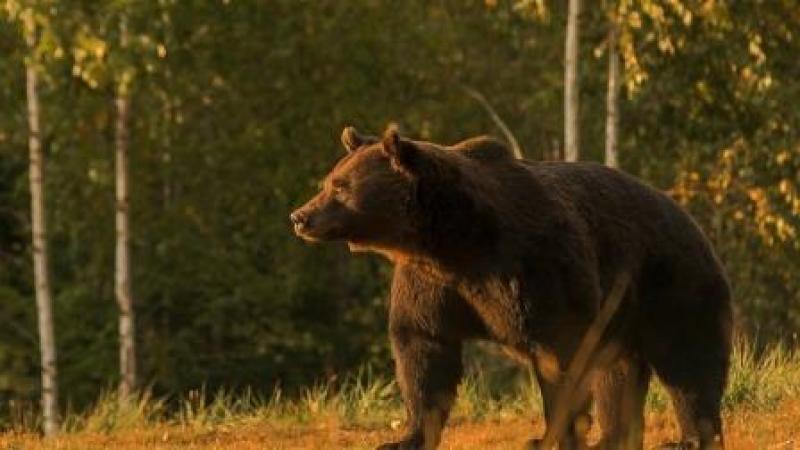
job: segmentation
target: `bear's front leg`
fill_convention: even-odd
[[[405,403],[407,414],[407,433],[401,441],[380,445],[378,450],[435,450],[439,444],[443,427],[447,419],[456,394],[457,386],[462,375],[461,342],[441,340],[401,327],[391,327],[390,332],[396,368],[396,377]]]

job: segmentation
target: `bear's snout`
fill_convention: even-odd
[[[300,209],[298,209],[290,214],[289,218],[294,228],[295,233],[299,234],[301,232],[308,226],[309,222],[309,218],[308,214]]]
[[[306,224],[307,218],[303,212],[298,210],[291,213],[290,216],[290,220],[294,226],[302,228]]]

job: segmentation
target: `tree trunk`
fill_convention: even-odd
[[[579,120],[579,80],[578,76],[579,56],[579,18],[581,10],[580,0],[569,0],[569,5],[565,52],[565,142],[564,149],[566,161],[577,161],[580,155]]]
[[[116,109],[115,139],[116,201],[116,247],[115,270],[115,294],[119,309],[119,351],[121,379],[119,389],[120,398],[125,399],[131,395],[136,387],[135,327],[132,290],[131,286],[130,253],[128,162],[129,128],[129,80],[127,72],[123,70],[117,83],[116,97],[115,101]],[[125,48],[126,34],[124,18],[121,27],[121,47]]]
[[[38,76],[34,54],[36,50],[35,27],[32,16],[25,25],[26,40],[31,57],[26,66],[26,86],[29,135],[29,175],[31,199],[32,242],[35,290],[38,318],[41,360],[42,398],[43,429],[45,436],[51,436],[57,433],[59,426],[58,401],[57,358],[54,333],[51,292],[49,279],[47,234],[45,210],[44,161],[41,144],[39,103],[37,86]]]
[[[618,35],[619,31],[617,22],[615,16],[611,17],[608,39],[608,70],[606,112],[606,130],[605,163],[611,167],[618,167],[618,156],[617,152],[619,119],[619,68]]]

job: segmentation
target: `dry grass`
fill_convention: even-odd
[[[54,439],[44,441],[34,434],[8,433],[0,436],[0,450],[91,450],[108,449],[131,450],[137,449],[256,450],[372,449],[378,444],[397,437],[399,433],[387,427],[347,426],[334,419],[320,420],[305,424],[292,424],[267,420],[252,420],[220,425],[196,426],[162,424],[140,428],[134,428],[108,433],[93,431],[66,433]],[[767,413],[746,411],[725,415],[727,449],[739,450],[800,449],[800,401],[783,402],[773,411]],[[457,420],[445,430],[441,450],[508,449],[520,449],[526,439],[540,433],[542,426],[539,420],[530,421],[518,417],[505,419]],[[676,438],[676,430],[669,413],[649,413],[647,419],[646,448]]]
[[[184,399],[171,403],[145,395],[128,402],[120,402],[113,396],[105,396],[85,413],[69,415],[58,438],[45,440],[40,438],[35,425],[28,421],[13,423],[0,436],[0,450],[62,449],[67,450],[126,449],[281,449],[368,449],[399,436],[396,430],[403,420],[403,410],[394,382],[365,370],[337,383],[320,384],[293,398],[285,398],[279,390],[266,399],[247,392],[234,396],[224,392],[209,396],[203,391],[192,391]],[[757,355],[748,344],[739,343],[735,350],[729,385],[724,400],[725,432],[728,449],[779,450],[800,449],[800,354],[776,346]],[[538,390],[530,377],[518,372],[513,378],[505,371],[493,372],[487,368],[474,369],[462,384],[451,423],[445,431],[441,449],[519,449],[528,438],[541,435],[540,400]],[[646,447],[675,439],[677,434],[666,393],[655,381],[647,402]]]

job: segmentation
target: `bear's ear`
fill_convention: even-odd
[[[394,169],[404,174],[411,175],[414,173],[415,165],[418,155],[419,149],[411,142],[401,139],[396,126],[392,124],[385,132],[382,141],[382,152],[389,158]]]
[[[356,150],[364,144],[364,140],[358,133],[355,128],[351,126],[346,126],[341,135],[341,141],[345,149],[350,153]]]
[[[367,136],[359,134],[355,128],[351,126],[344,127],[341,137],[341,142],[348,153],[352,153],[361,147],[377,143],[378,139],[374,136]]]

